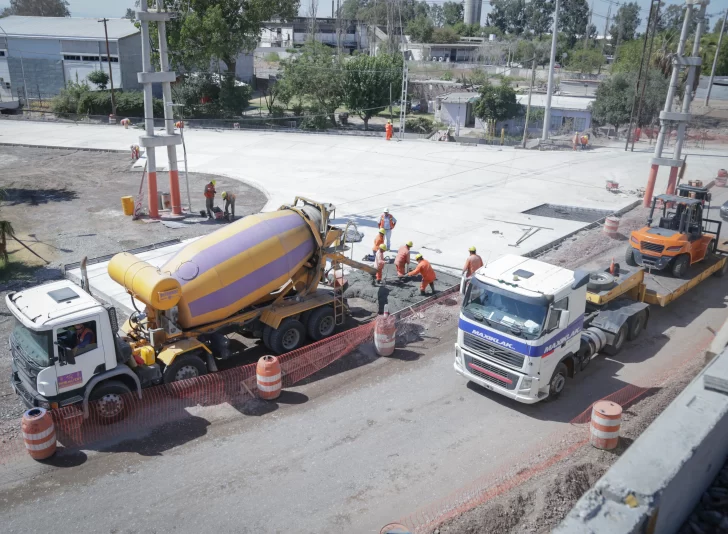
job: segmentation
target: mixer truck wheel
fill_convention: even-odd
[[[270,349],[276,354],[282,354],[296,349],[302,345],[305,339],[306,331],[303,325],[300,321],[290,318],[281,322],[280,326],[276,329],[272,331],[269,339]]]
[[[170,383],[201,376],[207,373],[207,369],[205,364],[200,357],[192,353],[188,353],[180,356],[173,361],[171,365],[167,366],[164,371],[163,376],[164,383]]]
[[[271,327],[266,325],[264,328],[262,338],[263,344],[266,348],[270,350],[271,349],[270,344],[270,337],[273,330]]]
[[[308,336],[314,341],[318,341],[327,337],[333,334],[336,326],[333,308],[326,306],[316,309],[310,314],[306,323]]]

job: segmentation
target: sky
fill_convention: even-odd
[[[69,8],[73,17],[122,17],[125,13],[127,8],[135,8],[135,0],[69,0]],[[707,14],[717,14],[728,8],[728,0],[711,0],[707,10]],[[594,3],[594,12],[598,15],[606,16],[610,0],[587,0]],[[320,17],[330,15],[331,0],[318,0]],[[644,26],[649,10],[650,0],[635,0],[642,8],[641,16]],[[312,0],[301,0],[300,14],[305,15]],[[596,15],[593,20],[596,26],[600,29],[604,24],[604,19]],[[483,24],[486,15],[489,10],[488,0],[483,0]],[[667,0],[667,4],[684,4],[684,1],[674,0]],[[0,0],[0,8],[8,6],[9,0]],[[426,0],[430,3],[442,3],[446,0]],[[711,19],[711,29],[715,22],[716,16]]]

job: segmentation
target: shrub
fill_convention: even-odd
[[[70,83],[51,101],[51,110],[59,116],[78,115],[84,115],[107,116],[112,113],[111,95],[109,91],[100,91],[92,92],[86,84],[80,83]],[[135,117],[139,118],[144,117],[143,91],[128,91],[116,90],[115,95],[117,116]],[[154,117],[161,117],[165,114],[162,100],[154,99]]]
[[[270,115],[273,117],[283,117],[285,114],[285,108],[282,106],[275,104],[273,106],[272,104],[270,111]]]
[[[278,53],[276,52],[271,52],[265,56],[265,60],[272,63],[276,63],[280,61],[280,57]]]
[[[102,70],[95,70],[88,74],[87,78],[90,82],[94,84],[101,90],[105,90],[109,81],[109,75]]]
[[[304,115],[304,111],[305,109],[302,103],[298,101],[298,103],[293,105],[291,109],[292,109],[294,116],[298,117],[302,117]]]
[[[303,129],[316,130],[326,130],[330,124],[328,116],[328,112],[324,109],[317,106],[313,106],[308,111],[304,113],[304,118],[301,123],[300,127]]]
[[[413,133],[424,134],[432,132],[434,128],[433,121],[427,118],[423,117],[419,117],[415,118],[411,118],[406,120],[405,125],[405,130]]]
[[[449,71],[445,71],[440,77],[441,80],[446,81],[452,81],[452,75]]]

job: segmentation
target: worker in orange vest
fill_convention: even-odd
[[[386,252],[386,245],[380,244],[375,256],[374,266],[377,270],[376,277],[376,283],[381,284],[382,280],[383,270],[385,265],[384,252]]]
[[[388,120],[386,125],[385,128],[385,134],[386,140],[391,140],[393,133],[393,127],[391,121],[392,120]]]
[[[385,231],[387,250],[391,250],[391,233],[396,225],[397,221],[389,212],[389,208],[385,208],[384,212],[380,217],[379,224],[379,228]]]
[[[217,181],[213,180],[206,185],[204,190],[204,194],[206,201],[206,208],[208,219],[213,218],[214,198],[216,192],[215,187]]]
[[[589,138],[587,134],[585,134],[581,136],[581,149],[584,150],[586,149],[588,144]]]
[[[397,272],[398,276],[404,276],[409,269],[410,259],[410,250],[413,245],[413,241],[409,241],[398,249],[398,252],[394,262]]]
[[[379,230],[375,238],[373,247],[372,248],[373,253],[375,253],[379,250],[380,246],[380,245],[384,244],[385,234],[385,233],[384,229],[379,229]]]
[[[425,288],[429,285],[434,295],[435,291],[434,281],[437,279],[436,274],[429,261],[425,260],[421,254],[417,254],[416,259],[418,262],[418,266],[412,271],[406,274],[406,276],[415,276],[419,274],[423,277],[420,286],[420,295],[425,295]]]

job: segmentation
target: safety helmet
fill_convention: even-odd
[[[408,241],[406,244],[406,246],[411,247],[413,246],[413,242],[412,241]]]
[[[390,124],[391,124],[391,120],[388,120],[387,123]]]
[[[380,244],[379,249],[383,251],[386,251],[387,249],[386,245],[384,244]]]
[[[384,209],[384,213],[389,213],[389,211],[388,207]]]
[[[380,228],[379,231],[380,234],[384,235],[386,232],[384,228]]]
[[[224,200],[227,196],[227,192],[223,191],[221,195],[221,196]]]
[[[415,258],[416,260],[420,260],[423,259],[423,255],[421,254],[417,254]]]
[[[216,185],[216,180],[211,180],[211,184],[214,185]]]
[[[471,246],[470,248],[469,246],[469,251],[472,252],[476,252],[476,248],[475,246]]]

